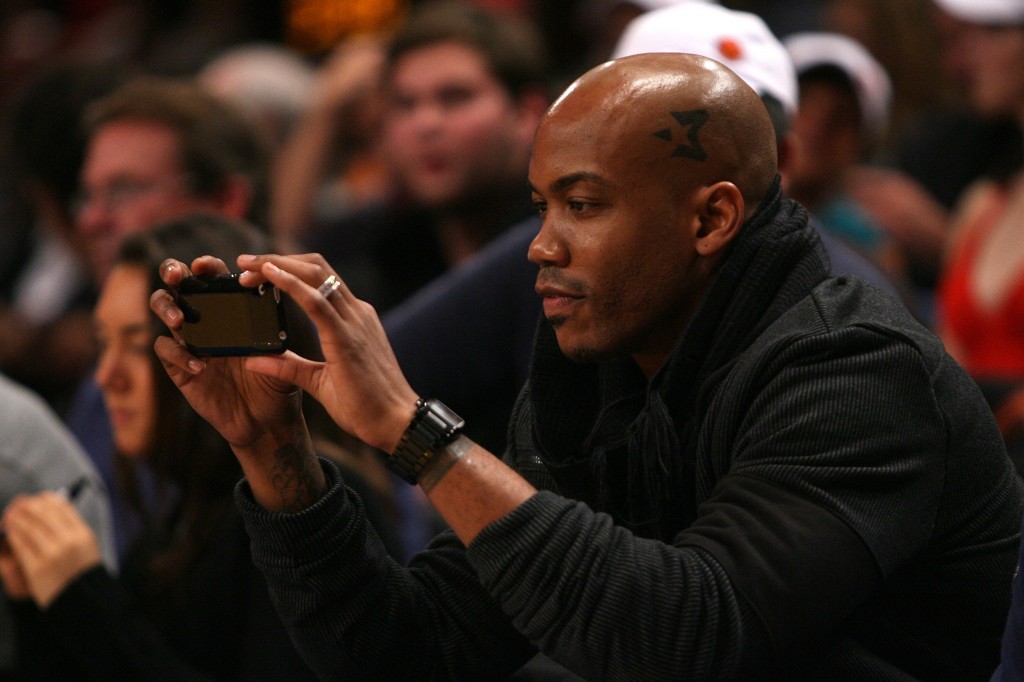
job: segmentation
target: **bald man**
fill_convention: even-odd
[[[239,258],[246,285],[269,280],[291,295],[318,325],[327,362],[313,363],[295,356],[199,359],[168,337],[156,349],[177,386],[229,441],[247,474],[237,496],[252,537],[253,552],[306,659],[326,680],[361,674],[374,679],[533,679],[540,672],[596,680],[721,679],[983,679],[994,669],[1016,555],[1022,493],[988,408],[974,386],[933,337],[886,295],[852,278],[829,278],[821,247],[801,206],[780,196],[772,127],[758,95],[719,63],[695,55],[663,54],[623,58],[587,72],[553,105],[538,130],[529,176],[543,226],[529,248],[545,310],[531,369],[510,426],[511,445],[502,461],[462,435],[460,418],[436,400],[421,400],[401,375],[373,309],[355,298],[320,255]],[[329,462],[315,460],[295,397],[297,386],[324,404],[341,427],[391,455],[388,465],[422,490],[451,527],[405,567],[389,559],[354,496]],[[157,291],[151,307],[177,335],[182,317],[167,291]],[[174,261],[161,269],[171,289],[189,269]],[[221,272],[223,264],[209,258],[191,264],[197,273]],[[539,651],[554,664],[521,669]]]

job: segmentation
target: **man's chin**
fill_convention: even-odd
[[[594,364],[602,360],[604,356],[602,352],[594,347],[570,338],[566,332],[559,333],[559,327],[565,323],[564,318],[549,318],[548,321],[555,330],[557,343],[563,355],[571,361],[580,364]]]

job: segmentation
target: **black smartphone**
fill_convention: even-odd
[[[184,315],[182,333],[187,347],[193,355],[222,356],[235,356],[283,353],[287,348],[288,334],[284,307],[280,292],[268,282],[255,287],[245,287],[239,283],[237,273],[209,277],[188,277],[182,281],[177,291],[178,304]]]

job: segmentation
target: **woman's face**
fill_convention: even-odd
[[[150,321],[148,279],[143,267],[131,265],[118,265],[109,273],[94,312],[94,320],[100,347],[100,356],[95,378],[102,391],[113,429],[115,446],[122,454],[132,457],[142,456],[152,448],[156,421],[156,403],[153,355],[153,340]]]

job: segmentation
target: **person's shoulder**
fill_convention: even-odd
[[[46,433],[63,430],[63,425],[58,417],[40,395],[0,374],[0,403],[4,406],[0,413],[0,441],[9,441],[13,434],[30,432],[35,433],[39,432]]]
[[[535,307],[539,311],[540,300],[533,291],[537,268],[527,257],[528,247],[540,228],[539,218],[531,218],[509,228],[466,261],[450,269],[424,286],[400,304],[383,315],[381,320],[389,333],[401,334],[403,329],[412,328],[420,321],[429,320],[435,325],[439,309],[461,317],[465,307],[483,305],[506,314],[512,310],[499,301],[532,311]]]
[[[63,485],[77,476],[97,477],[84,452],[58,416],[41,397],[5,376],[0,375],[0,434],[0,465],[4,470],[3,490],[31,491]]]
[[[929,365],[939,362],[944,353],[941,341],[909,313],[905,305],[890,293],[857,276],[843,274],[826,278],[805,297],[795,303],[762,333],[758,342],[784,345],[815,337],[827,344],[841,336],[850,337],[857,336],[883,338],[894,344],[906,344],[925,356]]]
[[[376,202],[339,218],[318,226],[316,232],[324,236],[341,236],[353,238],[392,235],[421,230],[425,224],[433,224],[434,216],[428,211],[401,201],[388,199]]]

